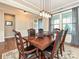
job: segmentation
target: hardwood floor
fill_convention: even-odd
[[[12,39],[5,39],[5,42],[1,43],[0,44],[0,59],[2,59],[2,53],[12,50],[17,48],[16,43],[14,38],[10,38]]]

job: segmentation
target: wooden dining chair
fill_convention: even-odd
[[[66,30],[64,30],[61,42],[60,46],[60,50],[61,56],[63,56],[62,52],[65,51],[64,48],[64,44],[66,37],[68,30],[67,28]]]
[[[38,29],[38,38],[43,38],[44,37],[44,33],[43,29]]]
[[[61,30],[58,28],[54,28],[53,31],[53,38],[57,37],[56,36],[56,32]]]
[[[34,53],[37,57],[36,49],[37,50],[37,48],[35,48],[35,47],[30,45],[30,46],[26,43],[28,43],[27,39],[24,39],[21,35],[21,33],[16,31],[17,30],[13,30],[14,33],[15,31],[15,34],[16,42],[19,53],[19,59],[30,59],[32,58],[28,57],[29,55]],[[32,57],[32,56],[31,55],[31,57]],[[35,58],[34,57],[34,59],[35,59]]]
[[[57,31],[56,34],[56,38],[52,46],[51,45],[44,50],[49,53],[50,55],[50,56],[49,59],[54,59],[52,58],[56,57],[57,54],[57,59],[59,59],[58,50],[60,46],[61,40],[62,35],[63,31]],[[52,54],[50,54],[50,53],[51,53]]]
[[[35,34],[35,29],[31,28],[32,29],[28,29],[28,37],[35,37],[36,33]]]

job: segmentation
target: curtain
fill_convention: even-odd
[[[78,19],[78,7],[74,7],[76,8],[72,8],[72,37],[71,44],[78,45],[79,45],[79,28],[78,24],[79,26]]]

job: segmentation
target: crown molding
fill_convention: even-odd
[[[75,7],[78,7],[79,5],[79,0],[75,1],[74,1],[70,3],[69,3],[58,8],[52,10],[53,14],[56,13],[60,12],[71,9]]]
[[[21,0],[24,2],[34,7],[35,8],[37,9],[35,9],[31,8],[17,2],[13,0],[0,0],[0,2],[14,7],[27,11],[32,12],[30,13],[38,14],[39,16],[39,12],[40,8],[34,4],[28,1],[24,0]],[[67,4],[60,7],[56,8],[51,11],[53,14],[56,13],[66,10],[73,8],[77,6],[79,6],[79,0],[75,1],[72,2]]]
[[[52,13],[56,13],[66,10],[79,6],[79,0],[75,1],[75,0],[74,1],[65,5],[63,5],[60,7],[56,8],[51,11]],[[38,10],[40,10],[40,8],[34,4],[26,0],[22,0],[25,2],[29,4],[30,5],[31,5]]]
[[[21,0],[24,2],[32,6],[38,10],[40,10],[40,7],[39,7],[27,0]]]
[[[13,0],[0,0],[0,2],[10,6],[18,8],[32,13],[39,15],[39,11],[25,6]]]

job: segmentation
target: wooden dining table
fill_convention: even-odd
[[[46,59],[44,54],[43,51],[45,49],[55,40],[50,40],[52,39],[46,36],[42,38],[40,38],[30,37],[28,41],[34,46],[38,48],[41,52],[41,56],[40,54],[39,59]]]

